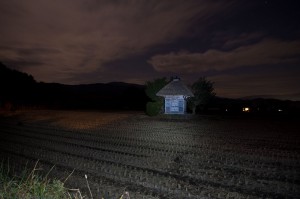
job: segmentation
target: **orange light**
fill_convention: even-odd
[[[250,110],[250,108],[248,107],[244,107],[243,110],[243,112],[249,112]]]

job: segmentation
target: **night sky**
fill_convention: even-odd
[[[278,1],[264,0],[119,0],[3,0],[0,3],[0,60],[7,66],[33,75],[37,81],[71,84],[103,83],[117,81],[142,84],[146,81],[161,77],[180,76],[182,80],[188,84],[203,76],[215,82],[215,91],[218,96],[234,98],[257,95],[268,95],[300,101],[300,6],[297,0],[284,0]]]

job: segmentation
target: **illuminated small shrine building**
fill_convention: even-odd
[[[194,96],[192,92],[190,90],[180,79],[181,78],[175,77],[177,78],[173,78],[173,80],[161,89],[156,95],[159,96],[164,97],[165,102],[164,113],[167,114],[182,114],[186,113],[187,99],[188,97],[192,97]]]

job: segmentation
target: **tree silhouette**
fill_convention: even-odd
[[[191,88],[194,95],[194,97],[189,98],[188,101],[188,106],[192,111],[194,115],[196,113],[196,109],[197,107],[202,108],[216,95],[213,91],[214,91],[213,83],[214,85],[214,83],[206,79],[206,77],[200,77],[196,82],[191,85]]]
[[[162,78],[159,78],[152,81],[150,81],[146,82],[146,91],[145,89],[146,94],[152,101],[147,103],[146,108],[146,113],[151,116],[157,115],[162,109],[164,103],[163,98],[156,95],[156,93],[164,87],[168,82],[166,77]]]
[[[27,103],[35,92],[36,81],[34,80],[33,76],[27,74],[16,70],[11,69],[7,67],[2,63],[0,61],[0,85],[1,95],[0,100],[3,101],[2,104],[8,103],[13,104],[22,104]]]

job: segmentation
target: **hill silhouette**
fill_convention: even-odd
[[[148,99],[145,94],[143,85],[132,84],[120,82],[90,84],[76,85],[67,85],[56,83],[50,83],[36,82],[32,76],[25,73],[10,69],[0,62],[0,87],[1,91],[0,98],[0,106],[4,107],[7,104],[9,104],[9,109],[15,109],[27,107],[62,109],[94,109],[117,110],[143,110]]]
[[[25,108],[52,109],[80,109],[103,110],[138,110],[145,111],[146,102],[150,100],[145,93],[145,86],[120,82],[73,85],[68,85],[56,83],[50,83],[38,82],[34,80],[33,76],[27,74],[19,71],[10,69],[0,62],[0,108],[9,110],[13,110]],[[237,99],[232,99],[219,97],[215,97],[202,111],[198,110],[198,113],[211,114],[209,113],[241,114],[244,107],[249,107],[252,114],[288,114],[299,115],[300,111],[300,101],[295,101],[264,98],[260,96],[248,97]]]

